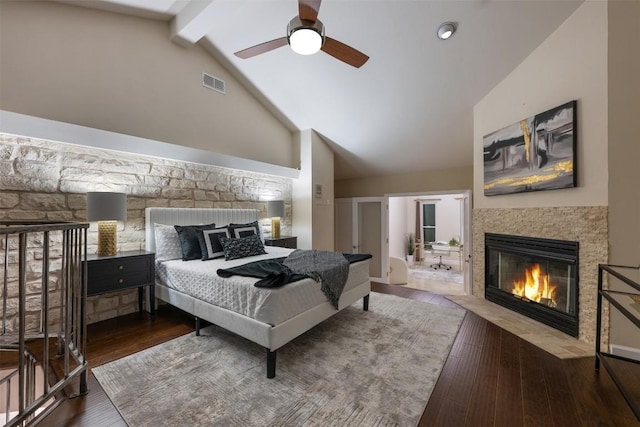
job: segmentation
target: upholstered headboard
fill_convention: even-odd
[[[230,223],[246,223],[255,221],[259,219],[259,211],[252,209],[224,209],[202,208],[162,208],[155,207],[151,208],[146,208],[145,216],[146,222],[146,250],[151,251],[155,251],[155,237],[154,226],[156,223],[170,225],[189,225],[215,223],[217,227],[224,226]]]

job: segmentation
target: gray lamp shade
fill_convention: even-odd
[[[87,221],[126,221],[127,217],[127,198],[125,193],[107,192],[89,192],[86,194],[87,202]]]
[[[267,217],[273,218],[274,217],[283,217],[285,216],[284,209],[284,201],[280,200],[274,200],[272,201],[268,201],[267,204]]]

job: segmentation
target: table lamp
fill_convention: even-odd
[[[271,234],[274,239],[280,238],[280,218],[284,216],[284,201],[280,200],[267,201],[267,216],[271,218],[271,225],[272,229]]]
[[[98,247],[97,254],[111,256],[117,254],[117,221],[126,221],[127,217],[127,199],[125,193],[107,192],[87,192],[87,221],[98,221]]]

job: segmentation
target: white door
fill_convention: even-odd
[[[373,255],[370,264],[370,276],[372,280],[387,282],[387,261],[386,226],[387,222],[386,211],[385,198],[381,197],[364,197],[362,198],[353,198],[352,224],[353,224],[352,234],[353,250],[354,253],[367,253]]]

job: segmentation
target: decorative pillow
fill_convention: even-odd
[[[158,261],[162,261],[178,259],[182,258],[182,250],[178,234],[173,226],[162,224],[154,224],[155,242],[155,259]]]
[[[223,236],[229,238],[230,234],[227,226],[208,230],[200,230],[198,233],[198,237],[202,255],[201,260],[207,260],[224,257],[224,252],[223,247],[220,241],[220,237]]]
[[[215,224],[210,224],[208,225],[189,225],[185,226],[175,225],[174,227],[178,234],[182,252],[182,260],[184,261],[198,259],[202,259],[202,254],[198,237],[198,232],[202,230],[215,229]]]
[[[245,237],[251,235],[256,235],[261,239],[260,227],[259,226],[258,221],[254,221],[254,222],[242,224],[236,224],[232,223],[228,225],[232,238],[238,238]]]
[[[254,234],[245,237],[233,239],[222,236],[220,237],[220,241],[223,247],[225,260],[232,260],[257,255],[266,254],[263,244],[259,237]]]

